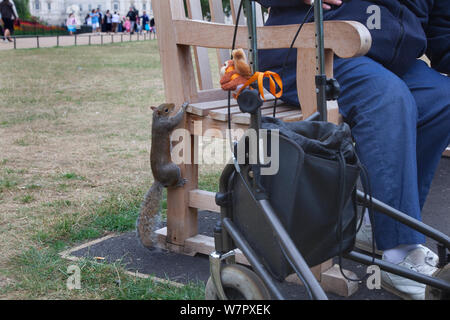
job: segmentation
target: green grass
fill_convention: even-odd
[[[2,191],[10,190],[16,187],[20,184],[22,180],[17,174],[15,171],[9,168],[5,168],[2,173],[1,171],[0,174],[0,193],[4,192]]]
[[[26,189],[31,190],[38,190],[42,188],[43,187],[39,184],[35,184],[34,183],[30,184],[27,184],[25,187]]]
[[[86,180],[86,178],[82,176],[75,174],[77,173],[70,172],[68,173],[63,174],[60,176],[62,179],[73,180],[82,180],[82,181]]]
[[[145,279],[133,277],[124,273],[124,266],[120,261],[112,263],[99,263],[89,259],[85,259],[75,262],[65,260],[60,257],[54,249],[42,249],[30,248],[12,259],[11,263],[17,266],[17,275],[16,282],[5,288],[5,292],[19,290],[26,293],[25,298],[38,299],[44,297],[54,299],[77,299],[81,298],[102,299],[122,299],[126,300],[133,299],[204,299],[204,288],[202,283],[191,283],[180,288],[167,284],[158,283],[151,278]],[[71,274],[68,273],[68,265],[77,265],[80,269],[80,279],[81,289],[68,290],[67,285],[67,280]]]
[[[108,232],[124,232],[134,229],[139,212],[140,204],[142,200],[142,195],[140,191],[135,191],[131,190],[128,194],[110,194],[106,199],[89,205],[92,210],[89,214],[83,213],[79,211],[67,212],[61,215],[68,207],[75,205],[69,200],[59,200],[43,204],[46,206],[52,208],[55,215],[54,222],[49,226],[45,225],[42,229],[38,231],[34,237],[41,245],[51,245],[57,242],[63,241],[69,243],[73,243],[99,237]]]
[[[18,197],[16,197],[15,200],[18,201],[23,204],[27,204],[30,203],[35,200],[34,196],[28,194]]]
[[[26,292],[28,297],[37,298],[42,297],[72,299],[77,297],[103,299],[204,299],[204,283],[200,282],[188,284],[180,288],[167,284],[162,284],[149,279],[134,278],[124,273],[125,267],[120,262],[108,263],[100,263],[87,259],[75,263],[81,268],[82,284],[82,290],[67,291],[65,283],[68,276],[66,272],[68,265],[73,263],[62,259],[57,253],[77,242],[100,237],[108,232],[124,232],[134,229],[144,191],[136,189],[123,194],[112,193],[106,199],[89,205],[94,211],[88,216],[76,211],[59,216],[59,212],[77,205],[67,200],[60,200],[47,203],[43,206],[52,208],[56,217],[56,222],[35,232],[33,239],[37,244],[11,260],[11,266],[19,270],[17,282],[9,287],[8,291],[22,290]]]

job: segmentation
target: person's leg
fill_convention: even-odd
[[[4,38],[10,40],[11,33],[11,29],[12,21],[11,19],[5,19],[7,18],[3,19],[4,23]]]
[[[417,150],[418,184],[420,208],[423,208],[435,172],[441,158],[443,152],[450,142],[450,78],[441,74],[428,66],[424,61],[418,60],[414,66],[402,77],[413,95],[418,107]]]
[[[334,73],[341,87],[341,94],[338,100],[341,113],[351,127],[361,162],[367,167],[373,196],[378,199],[416,219],[420,219],[420,209],[417,182],[416,140],[416,129],[418,116],[416,103],[413,96],[404,81],[378,63],[367,57],[361,57],[352,59],[335,59]],[[380,250],[391,249],[404,244],[416,244],[423,243],[425,239],[423,235],[380,213],[375,213],[373,224],[377,246]]]

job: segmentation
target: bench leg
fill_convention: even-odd
[[[340,270],[339,265],[333,263],[332,259],[329,259],[321,264],[311,268],[311,270],[322,287],[324,291],[332,293],[344,297],[349,297],[358,290],[358,283],[353,281],[349,281],[341,274]],[[296,274],[292,274],[286,278],[286,282],[291,282],[299,284],[303,284],[302,283]],[[353,272],[343,269],[344,273],[351,278],[356,278],[356,276]]]
[[[186,184],[182,187],[172,188],[168,188],[167,203],[167,234],[166,241],[171,251],[183,251],[184,242],[187,238],[195,236],[198,232],[197,213],[197,209],[189,207],[189,191],[198,188],[198,164],[194,164],[194,153],[198,152],[196,142],[196,140],[193,135],[190,135],[190,141],[189,145],[191,148],[191,162],[188,164],[183,164],[179,165],[183,177],[187,179]],[[175,249],[180,246],[179,250]]]

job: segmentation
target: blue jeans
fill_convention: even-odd
[[[341,87],[341,95],[338,101],[341,113],[346,121],[351,127],[361,162],[367,167],[373,196],[378,199],[416,219],[421,219],[421,212],[442,153],[450,141],[450,78],[441,74],[430,68],[420,59],[401,78],[368,57],[361,57],[351,59],[335,59],[334,74]],[[424,243],[425,237],[412,229],[380,213],[375,213],[372,224],[378,249],[383,250],[390,249],[402,244],[415,244]]]

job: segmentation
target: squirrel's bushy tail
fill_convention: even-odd
[[[153,233],[154,229],[158,224],[160,217],[160,206],[162,197],[162,193],[164,188],[161,182],[155,181],[150,188],[146,194],[143,202],[142,202],[139,216],[137,220],[136,227],[138,237],[141,243],[146,247],[152,247],[156,239]]]

